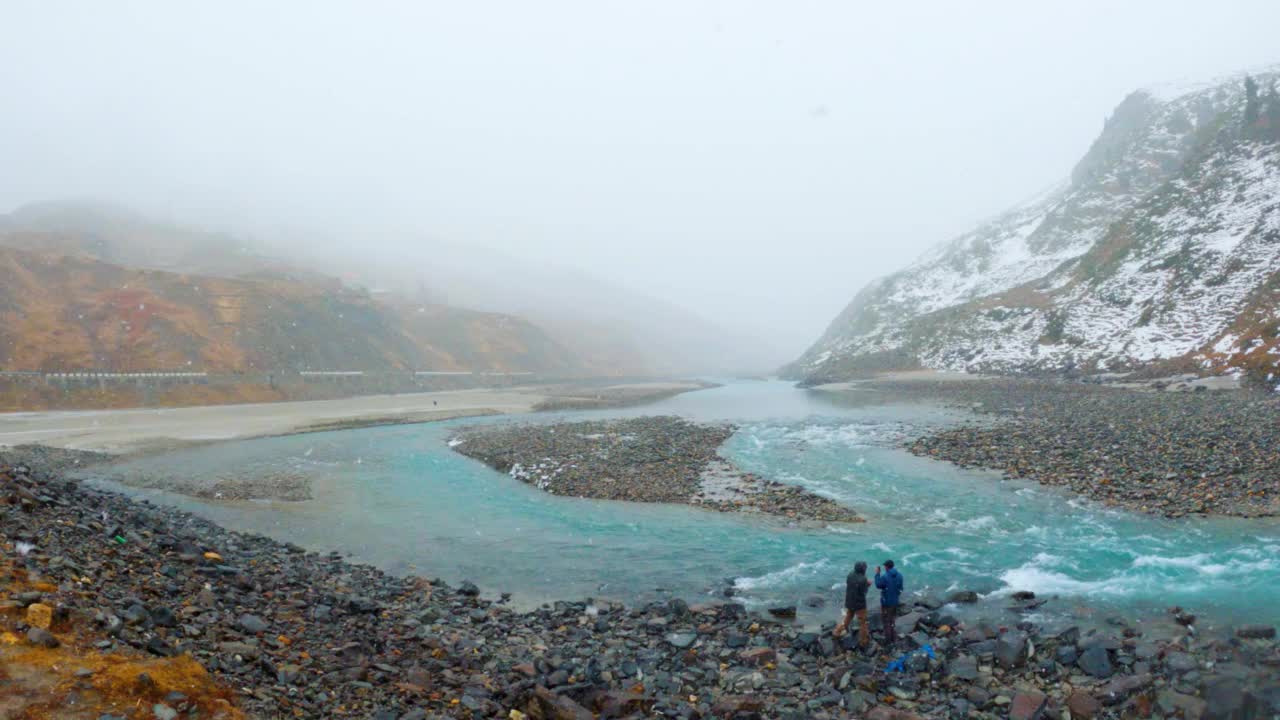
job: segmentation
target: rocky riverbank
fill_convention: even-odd
[[[1227,638],[1199,635],[1194,617],[1182,610],[1143,624],[1111,619],[1102,629],[1043,628],[1023,618],[1043,601],[1024,593],[990,622],[961,623],[941,600],[914,597],[897,621],[901,645],[861,653],[830,637],[829,627],[814,631],[722,601],[691,605],[678,599],[628,608],[602,601],[557,602],[523,614],[473,586],[401,577],[257,536],[230,532],[193,516],[66,481],[39,468],[0,467],[0,707],[12,717],[70,718],[110,703],[112,718],[273,718],[365,718],[415,720],[436,717],[581,719],[651,716],[741,718],[1068,718],[1115,717],[1268,718],[1280,712],[1280,650],[1273,627],[1239,627]],[[901,671],[888,671],[889,662],[910,651]],[[949,602],[971,602],[971,593],[956,593]],[[73,652],[56,662],[47,653]]]
[[[466,429],[450,442],[455,450],[554,495],[637,502],[679,503],[721,512],[761,513],[802,522],[861,522],[855,511],[799,487],[765,479],[739,470],[718,454],[718,448],[735,430],[734,426],[701,424],[670,416],[539,425],[498,426]]]
[[[1280,397],[1246,391],[1155,392],[1116,388],[1083,383],[992,378],[970,382],[873,382],[856,384],[848,394],[872,402],[913,400],[948,403],[990,417],[985,421],[941,430],[908,443],[909,451],[959,464],[1003,471],[1007,477],[1028,479],[1069,490],[1086,497],[1137,511],[1175,517],[1201,513],[1251,517],[1280,515]]]

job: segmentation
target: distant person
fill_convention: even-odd
[[[870,584],[866,577],[867,565],[864,561],[858,561],[846,579],[846,586],[844,606],[845,610],[843,618],[834,631],[834,635],[838,637],[843,635],[854,617],[858,618],[859,626],[859,636],[858,643],[859,647],[864,649],[868,647],[870,640],[867,616],[867,594]]]
[[[881,592],[881,619],[886,645],[891,646],[897,641],[895,624],[900,600],[900,595],[903,588],[903,576],[897,571],[893,560],[889,559],[884,561],[883,568],[883,575],[881,567],[877,567],[875,577],[875,585]]]

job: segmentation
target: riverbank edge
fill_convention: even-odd
[[[949,615],[946,604],[972,601],[964,591],[943,600],[915,596],[897,618],[902,645],[867,655],[848,649],[853,638],[832,639],[829,623],[816,633],[788,622],[793,606],[753,614],[730,599],[691,605],[677,599],[628,607],[600,600],[557,601],[530,612],[513,612],[502,599],[485,599],[477,586],[399,576],[254,534],[234,532],[188,513],[60,479],[38,468],[0,469],[0,546],[23,575],[0,575],[0,629],[11,639],[0,645],[0,666],[21,649],[62,645],[94,658],[192,657],[228,688],[249,717],[353,717],[420,720],[429,716],[581,719],[626,716],[913,719],[919,717],[1115,717],[1151,714],[1152,707],[1185,717],[1245,717],[1280,710],[1280,651],[1271,626],[1242,627],[1219,639],[1196,633],[1194,616],[1179,610],[1160,624],[1109,619],[1110,631],[1048,630],[1024,619],[1045,601],[1027,593],[1015,595],[1005,619],[964,623]],[[118,695],[175,709],[190,701],[166,676],[122,680]],[[60,689],[95,681],[72,666],[48,670],[69,676]],[[905,658],[907,673],[884,669],[900,652],[928,647]],[[43,629],[37,606],[49,608],[53,622]]]
[[[375,416],[355,416],[297,425],[286,430],[202,439],[194,439],[139,435],[132,438],[128,448],[83,448],[35,442],[0,446],[0,457],[6,450],[40,448],[75,450],[86,453],[80,456],[81,468],[96,465],[108,466],[115,463],[197,447],[276,437],[285,437],[314,433],[439,422],[458,419],[504,415],[512,416],[553,411],[537,409],[537,404],[548,399],[565,398],[576,401],[576,396],[562,394],[591,389],[598,392],[592,399],[594,408],[623,407],[628,407],[719,386],[705,381],[661,381],[649,383],[625,383],[600,387],[596,385],[565,385],[548,388],[553,394],[533,396],[527,408],[515,411],[484,407],[437,410],[418,410]],[[122,474],[114,479],[124,485],[146,489],[159,489],[213,502],[225,500],[265,500],[285,502],[305,501],[313,498],[311,483],[304,475],[296,478],[284,487],[261,478],[251,477],[233,478],[216,487],[201,488],[180,482],[175,478],[142,485],[131,482],[128,476]],[[600,390],[616,390],[616,394],[600,393]]]
[[[449,391],[396,395],[360,396],[346,399],[139,409],[0,413],[0,447],[33,444],[127,455],[136,451],[153,452],[194,444],[241,440],[333,429],[334,422],[353,427],[367,419],[379,424],[394,424],[428,414],[427,422],[451,418],[446,413],[520,414],[537,412],[536,404],[553,398],[582,399],[587,392],[598,407],[608,407],[611,401],[625,407],[716,386],[701,380],[663,380],[620,382],[604,385],[598,380],[572,384]]]

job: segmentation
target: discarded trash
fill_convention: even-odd
[[[906,672],[906,662],[911,656],[920,654],[927,655],[929,659],[936,659],[936,656],[931,645],[926,644],[915,650],[904,654],[888,664],[886,668],[885,672]]]

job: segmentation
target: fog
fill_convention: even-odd
[[[0,212],[34,201],[84,196],[118,202],[167,218],[245,233],[330,257],[358,255],[390,267],[439,252],[511,259],[503,267],[556,268],[676,305],[726,330],[761,367],[795,358],[866,281],[905,265],[927,247],[1067,176],[1117,102],[1137,87],[1189,77],[1206,78],[1275,61],[1280,2],[842,3],[680,2],[74,3],[5,1],[1,10]]]

